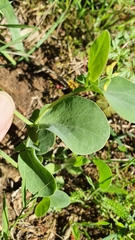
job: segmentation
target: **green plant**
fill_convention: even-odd
[[[18,167],[23,183],[22,187],[23,195],[23,202],[26,207],[26,190],[29,190],[33,195],[35,199],[42,198],[42,200],[36,205],[35,214],[39,217],[43,215],[51,208],[60,209],[69,205],[70,203],[70,198],[66,193],[58,189],[54,174],[56,172],[63,168],[69,170],[69,166],[72,166],[81,170],[81,166],[89,162],[88,158],[81,156],[91,154],[99,150],[105,145],[110,133],[110,127],[106,117],[100,108],[92,101],[76,95],[81,92],[92,91],[102,94],[117,113],[122,117],[129,121],[135,123],[135,117],[134,113],[135,107],[135,85],[124,78],[118,76],[114,77],[107,76],[103,78],[102,73],[106,65],[110,48],[110,36],[109,32],[105,30],[93,43],[89,50],[88,74],[83,76],[78,77],[78,82],[82,84],[81,86],[70,93],[60,98],[54,102],[46,105],[41,109],[36,109],[29,120],[22,116],[19,112],[15,110],[14,114],[26,123],[28,136],[26,140],[19,145],[16,149],[18,153],[18,161],[17,163],[3,152],[1,150],[0,154],[8,161],[16,167]],[[43,165],[46,155],[53,146],[56,139],[55,136],[59,137],[73,153],[71,157],[65,156],[65,162],[60,165],[47,163]],[[109,166],[103,161],[95,158],[93,161],[99,169],[99,189],[105,190],[110,187],[112,175]]]
[[[131,165],[134,166],[135,158],[125,164],[121,162],[122,166],[121,172],[115,173],[113,168],[112,182],[108,188],[104,190],[100,185],[100,184],[101,174],[99,170],[99,178],[97,182],[93,182],[89,176],[85,176],[87,180],[90,185],[89,189],[85,191],[81,188],[71,194],[71,203],[81,203],[86,212],[91,212],[91,207],[94,202],[94,206],[98,212],[98,217],[101,219],[97,221],[90,221],[90,220],[82,222],[75,222],[71,220],[70,224],[72,231],[72,233],[75,239],[79,239],[83,236],[87,236],[87,239],[91,239],[89,235],[89,231],[93,229],[99,229],[105,232],[104,236],[107,235],[102,239],[116,239],[120,240],[123,239],[127,240],[130,239],[134,239],[135,235],[135,227],[134,220],[135,216],[134,207],[134,202],[135,204],[134,197],[135,191],[129,193],[126,189],[127,186],[132,186],[132,182],[126,179],[122,181],[122,180],[118,179],[118,175],[122,174],[129,169],[128,169]],[[112,164],[111,159],[107,164]],[[93,159],[92,163],[94,161],[94,157]],[[133,177],[133,182],[135,181]],[[113,167],[114,169],[114,162]],[[100,161],[102,160],[97,160]],[[105,172],[105,167],[104,170]]]

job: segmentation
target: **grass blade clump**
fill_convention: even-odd
[[[13,41],[20,38],[21,36],[19,25],[19,23],[14,11],[14,10],[11,4],[10,5],[8,0],[1,0],[1,3],[0,8],[4,16],[5,17],[8,24],[18,25],[18,28],[10,27],[9,28],[10,31],[12,36],[12,41]],[[19,39],[18,41],[15,45],[14,43],[14,48],[19,51],[23,53],[25,52],[24,49],[22,41],[20,43]],[[4,8],[2,7],[5,6]]]

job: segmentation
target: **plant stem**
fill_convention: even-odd
[[[26,118],[19,112],[16,110],[15,109],[14,114],[19,118],[25,123],[30,126],[32,126],[34,124]]]
[[[17,168],[17,164],[13,159],[0,149],[0,155],[11,164],[16,168]]]

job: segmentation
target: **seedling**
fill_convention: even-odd
[[[58,171],[63,167],[68,169],[68,166],[71,165],[76,168],[79,168],[90,161],[85,157],[83,156],[92,154],[103,148],[110,135],[110,127],[107,118],[101,109],[92,101],[79,96],[78,95],[80,92],[91,91],[102,94],[106,99],[112,108],[122,117],[129,121],[135,123],[135,85],[126,79],[119,76],[115,77],[108,76],[102,77],[102,74],[107,62],[110,46],[110,35],[106,29],[93,43],[89,50],[88,74],[79,79],[78,77],[80,86],[73,91],[50,104],[43,106],[42,109],[36,109],[29,120],[16,111],[13,113],[27,124],[27,139],[16,148],[18,155],[18,162],[16,163],[4,153],[1,151],[0,153],[5,159],[18,168],[24,184],[23,191],[23,197],[25,193],[24,189],[29,190],[36,198],[39,197],[42,199],[37,205],[35,209],[35,213],[39,218],[46,213],[50,208],[59,209],[66,207],[70,204],[70,200],[69,196],[58,188],[54,175],[54,173]],[[73,153],[71,158],[66,157],[66,162],[60,166],[52,164],[43,165],[43,161],[45,160],[45,154],[47,154],[53,146],[57,136],[60,138],[70,150]],[[97,159],[92,160],[96,165],[99,171],[99,189],[105,190],[110,187],[112,175],[109,166],[104,161]],[[24,206],[25,204],[25,196],[24,198]]]

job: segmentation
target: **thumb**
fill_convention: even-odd
[[[15,109],[15,105],[13,100],[10,95],[5,92],[1,91],[0,92],[0,141],[2,140],[8,131],[12,123],[14,111]]]

